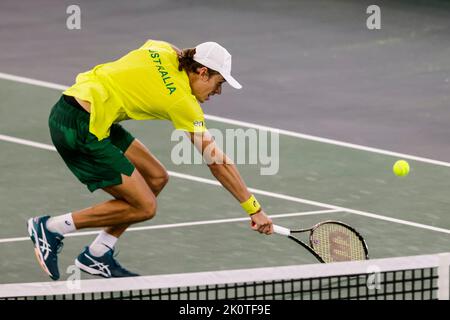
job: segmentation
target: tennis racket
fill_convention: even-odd
[[[368,259],[368,248],[364,239],[355,229],[344,223],[337,221],[328,220],[319,223],[310,228],[293,230],[273,224],[273,228],[275,233],[285,236],[301,245],[317,258],[320,262],[325,263],[343,261],[364,260]],[[309,245],[292,235],[306,232],[310,232],[309,237]]]

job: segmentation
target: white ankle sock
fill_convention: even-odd
[[[76,231],[76,228],[74,222],[73,223],[72,213],[68,213],[66,214],[49,218],[47,221],[46,225],[48,229],[52,232],[56,232],[62,235],[72,232]]]
[[[93,255],[97,257],[103,256],[108,250],[114,249],[114,247],[118,239],[118,238],[115,237],[109,234],[104,231],[101,231],[100,233],[94,241],[89,247],[89,252]]]

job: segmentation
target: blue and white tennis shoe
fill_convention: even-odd
[[[89,251],[89,247],[85,247],[84,249],[75,261],[75,265],[80,269],[88,274],[101,276],[105,278],[124,277],[129,277],[140,276],[137,274],[129,271],[122,267],[114,258],[114,250],[112,249],[108,250],[103,256],[99,257],[93,256]]]
[[[61,234],[49,231],[46,225],[47,221],[50,217],[48,216],[42,216],[29,219],[27,223],[28,231],[29,235],[35,246],[35,254],[38,261],[43,270],[54,280],[58,280],[60,276],[59,272],[57,255],[61,250],[63,246],[62,240],[65,238]]]

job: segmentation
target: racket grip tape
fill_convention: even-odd
[[[274,223],[273,228],[274,233],[281,234],[279,235],[289,236],[291,232],[290,233],[290,229],[276,225]]]

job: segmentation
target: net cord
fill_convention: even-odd
[[[325,264],[316,264],[263,268],[229,270],[206,272],[144,276],[128,278],[81,280],[79,284],[75,281],[38,282],[15,284],[0,284],[0,298],[13,297],[59,295],[70,295],[74,294],[108,292],[170,288],[213,285],[293,279],[300,279],[346,275],[365,274],[371,268],[376,267],[380,272],[410,269],[433,268],[439,268],[439,275],[443,277],[439,281],[442,290],[441,297],[448,298],[448,270],[449,264],[442,266],[450,253],[445,254],[423,255],[418,256],[376,259],[362,261],[340,262]],[[441,257],[445,255],[445,260]]]

